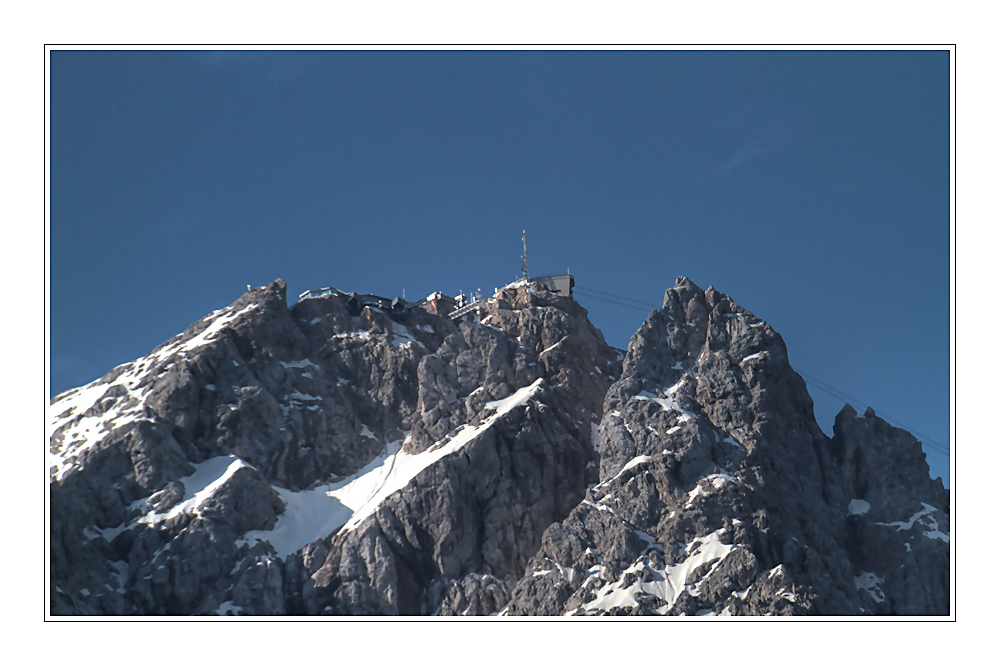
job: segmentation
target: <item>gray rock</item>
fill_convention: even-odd
[[[947,527],[946,510],[930,510],[918,500],[946,505],[947,492],[929,481],[918,444],[904,433],[890,431],[871,414],[862,419],[840,415],[833,442],[816,425],[805,384],[788,363],[783,341],[769,326],[713,288],[703,291],[682,277],[632,338],[621,377],[607,392],[596,448],[600,458],[600,483],[589,490],[584,503],[546,531],[543,544],[524,577],[513,588],[509,614],[849,614],[922,612],[947,614]],[[934,572],[900,565],[896,557],[905,547],[896,535],[893,551],[886,539],[900,531],[891,521],[906,521],[921,511],[922,529],[933,535],[905,548],[920,548]],[[875,506],[893,506],[881,525],[848,512],[850,498],[869,498]],[[671,586],[639,585],[640,575],[673,581]],[[903,586],[898,579],[918,575],[922,584]],[[650,558],[662,551],[663,567]]]
[[[502,581],[489,574],[470,573],[459,581],[454,580],[450,581],[437,615],[442,616],[476,616],[495,615],[506,606],[510,598]]]
[[[353,316],[338,296],[313,297],[288,308],[283,280],[251,291],[134,362],[54,399],[50,495],[51,613],[60,614],[324,614],[439,615],[948,614],[950,505],[940,480],[931,483],[918,441],[870,413],[860,417],[847,407],[838,417],[832,441],[816,425],[805,384],[789,364],[783,340],[771,327],[721,293],[680,279],[633,337],[623,363],[576,302],[529,283],[502,289],[478,312],[454,321],[420,308],[388,313],[369,305]],[[387,451],[387,442],[403,442],[403,456],[431,452],[471,426],[482,429],[470,442],[420,471],[354,527],[334,528],[283,559],[268,541],[249,537],[275,529],[291,494],[347,478]],[[500,401],[538,382],[531,399],[496,417]],[[243,461],[215,480],[201,477],[222,455]]]

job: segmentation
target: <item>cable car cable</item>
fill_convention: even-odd
[[[624,301],[626,301],[654,308],[658,308],[659,306],[646,302],[617,295],[586,287],[575,286],[574,289],[579,290],[587,291],[612,297]]]
[[[578,295],[603,301],[615,304],[620,306],[629,308],[648,313],[648,309],[616,301],[606,298],[599,296],[583,293],[578,294]]]

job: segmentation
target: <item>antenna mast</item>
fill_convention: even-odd
[[[523,256],[522,254],[522,271],[523,277],[526,281],[529,277],[527,258],[526,237],[526,231],[522,229]]]

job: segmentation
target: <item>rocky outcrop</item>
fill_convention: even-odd
[[[850,497],[847,517],[842,526],[844,540],[856,572],[856,585],[875,601],[877,610],[889,615],[947,615],[950,611],[950,496],[939,479],[930,480],[928,467],[919,443],[910,433],[890,425],[869,409],[861,416],[848,405],[835,419],[832,449],[841,470],[845,496]]]
[[[253,290],[137,360],[52,400],[50,510],[51,614],[61,614],[502,614],[945,614],[949,612],[949,510],[947,490],[930,480],[918,441],[880,419],[844,408],[829,439],[816,425],[805,384],[788,363],[784,342],[771,327],[721,293],[681,278],[633,337],[626,356],[608,346],[577,303],[529,282],[514,283],[457,321],[419,308],[350,310],[336,293],[287,306],[284,281]]]
[[[842,413],[832,442],[817,426],[804,382],[789,365],[783,340],[771,327],[712,288],[704,291],[682,277],[632,338],[621,379],[608,390],[597,446],[601,480],[567,519],[548,528],[524,578],[514,587],[506,614],[864,614],[947,613],[948,571],[947,526],[947,496],[939,482],[932,484],[918,443],[909,435],[870,418],[850,420]],[[888,535],[913,523],[918,509],[927,538],[904,547],[921,551],[907,562],[885,551]],[[875,522],[860,515],[866,497],[880,509],[871,516],[892,515],[897,522]],[[917,496],[934,500],[941,509],[924,509]],[[901,582],[912,574],[922,577],[920,586]],[[925,561],[917,574],[912,559]]]
[[[605,392],[620,370],[618,357],[575,302],[526,284],[502,291],[490,302],[485,324],[472,317],[456,321],[415,308],[391,314],[369,306],[353,317],[338,297],[311,298],[287,308],[283,280],[250,292],[139,359],[52,401],[52,613],[171,613],[434,612],[446,596],[463,611],[496,605],[495,590],[519,577],[546,527],[567,514],[597,473],[592,441]],[[378,510],[345,526],[364,504],[354,494],[346,506],[322,493],[323,488],[385,490],[405,465],[428,465],[380,500]],[[445,594],[453,577],[497,576],[494,586],[467,584],[461,598]],[[316,532],[305,539],[291,527],[304,521]],[[524,404],[502,403],[524,392]]]

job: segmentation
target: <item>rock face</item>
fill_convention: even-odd
[[[620,359],[574,301],[525,285],[500,291],[479,319],[453,320],[414,308],[394,317],[370,306],[352,318],[337,296],[309,299],[287,308],[284,282],[279,280],[212,314],[146,356],[52,400],[51,501],[52,613],[206,614],[495,612],[537,548],[543,531],[574,508],[598,474],[592,438],[600,419],[604,394],[620,372]]]
[[[930,479],[918,441],[870,413],[859,417],[848,407],[838,416],[832,440],[818,429],[805,385],[788,363],[783,341],[768,325],[712,288],[703,291],[682,277],[632,339],[626,356],[607,345],[576,302],[524,281],[502,289],[478,311],[455,320],[416,307],[390,313],[369,306],[353,317],[339,296],[312,297],[287,308],[283,280],[250,292],[144,356],[52,401],[50,438],[51,614],[433,614],[437,615],[612,614],[949,614],[949,510],[948,491]]]
[[[689,615],[830,614],[948,614],[948,496],[939,482],[932,484],[918,442],[870,414],[860,420],[842,412],[832,441],[818,428],[804,382],[789,366],[784,342],[771,327],[712,288],[703,291],[682,277],[632,338],[621,378],[608,390],[597,444],[602,478],[565,520],[550,527],[505,611],[511,614],[684,614]]]
[[[841,469],[845,494],[851,498],[845,530],[846,542],[852,561],[860,572],[856,581],[887,614],[949,614],[949,589],[950,498],[939,479],[932,481],[919,444],[912,435],[879,419],[870,408],[860,416],[849,406],[845,406],[834,423],[833,453]]]

